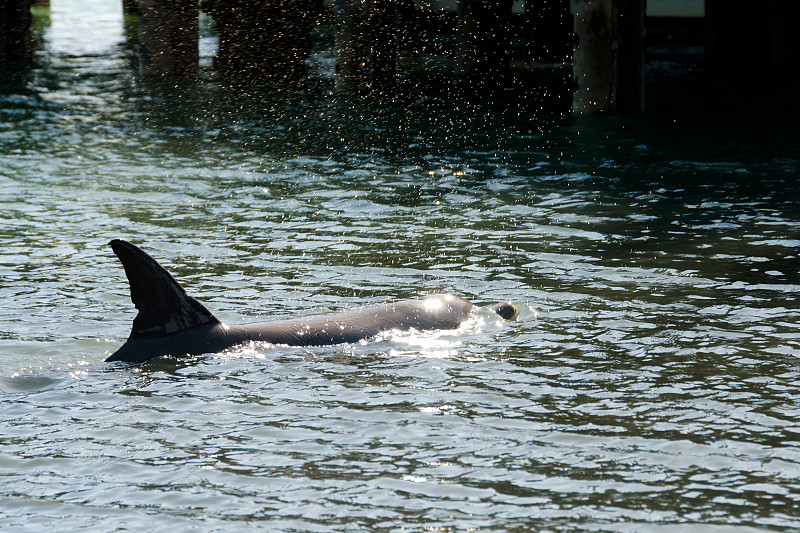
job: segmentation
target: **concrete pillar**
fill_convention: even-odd
[[[199,13],[196,0],[138,0],[139,14],[140,71],[143,76],[159,76],[170,75],[188,77],[197,76],[199,62],[198,33],[199,29],[198,17]]]
[[[457,47],[457,68],[460,73],[475,79],[478,84],[492,83],[508,75],[510,51],[511,23],[511,10],[514,0],[459,0],[458,6]]]
[[[203,2],[203,11],[213,17],[219,40],[219,46],[215,64],[220,71],[229,76],[243,78],[269,80],[281,83],[296,83],[301,81],[307,72],[305,63],[311,48],[310,32],[318,14],[319,4],[318,0],[266,0],[255,2],[248,0],[207,0]]]
[[[574,28],[575,38],[573,61],[575,88],[573,99],[573,113],[580,114],[599,112],[629,113],[642,111],[644,107],[644,18],[645,0],[575,0]]]
[[[336,85],[341,89],[378,95],[392,95],[395,89],[397,74],[399,20],[399,4],[397,0],[337,0],[335,4],[335,20],[337,25],[336,46]]]
[[[30,35],[31,17],[29,0],[0,0],[0,68],[16,68],[24,65],[31,59],[32,49]]]

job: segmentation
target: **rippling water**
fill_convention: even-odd
[[[0,84],[0,495],[2,530],[111,530],[432,531],[747,531],[800,529],[800,388],[798,147],[789,95],[737,107],[734,97],[703,81],[683,93],[664,82],[653,89],[647,118],[570,120],[542,112],[518,95],[487,103],[462,91],[419,90],[392,106],[334,95],[324,73],[298,92],[228,87],[208,70],[214,37],[203,34],[205,82],[175,86],[138,80],[131,40],[114,3],[97,0],[83,13],[53,0],[53,9],[38,16],[36,68]],[[347,346],[306,349],[251,346],[187,361],[158,361],[135,368],[101,363],[127,337],[134,314],[122,268],[105,243],[120,236],[146,248],[221,319],[234,323],[327,310],[439,291],[455,292],[482,304],[510,298],[524,310],[517,322]],[[324,49],[313,57],[323,68],[330,60]]]

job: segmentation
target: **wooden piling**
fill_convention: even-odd
[[[30,5],[29,0],[0,0],[0,68],[17,68],[28,63],[32,56],[32,49],[30,31],[31,22]]]
[[[199,29],[198,17],[199,13],[196,0],[138,0],[139,16],[140,71],[143,76],[170,76],[193,77],[197,75],[199,63],[198,33]]]
[[[575,91],[573,95],[573,113],[580,114],[599,112],[629,113],[642,111],[644,107],[644,18],[645,0],[576,0],[574,20],[575,45],[573,55]]]
[[[337,0],[335,4],[335,20],[337,25],[336,46],[336,86],[341,89],[377,95],[392,95],[395,89],[397,74],[399,18],[399,4],[397,0]]]

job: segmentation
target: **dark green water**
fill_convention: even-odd
[[[800,328],[798,258],[800,231],[797,86],[752,80],[732,93],[727,81],[661,81],[649,89],[648,117],[573,119],[536,111],[539,102],[423,91],[383,107],[334,93],[324,75],[297,92],[229,88],[216,81],[169,86],[139,81],[116,2],[93,0],[80,13],[54,0],[51,14],[37,18],[39,43],[34,70],[0,85],[0,523],[4,531],[143,530],[266,531],[790,531],[800,528]],[[482,304],[509,298],[523,309],[519,321],[347,346],[308,349],[250,346],[185,362],[161,361],[133,369],[101,363],[127,337],[134,314],[122,268],[105,243],[120,236],[147,249],[220,318],[234,324],[449,290]],[[213,39],[201,41],[207,66]]]

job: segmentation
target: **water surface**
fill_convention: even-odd
[[[0,514],[3,531],[147,529],[311,531],[788,531],[800,528],[800,388],[798,148],[793,108],[761,87],[743,88],[739,100],[708,82],[661,82],[651,90],[647,117],[570,120],[514,93],[491,99],[462,90],[419,90],[392,105],[335,94],[324,69],[301,91],[229,86],[208,70],[215,40],[203,30],[204,80],[199,84],[145,82],[137,77],[132,42],[115,2],[97,1],[80,13],[54,0],[50,14],[38,17],[35,68],[0,85]],[[105,244],[112,238],[127,238],[152,254],[223,321],[239,323],[448,291],[484,304],[510,298],[523,310],[514,324],[485,320],[462,331],[396,337],[365,344],[310,349],[250,346],[182,361],[158,361],[138,367],[101,363],[127,337],[134,313],[122,267]],[[329,51],[315,53],[317,64],[329,64]]]

